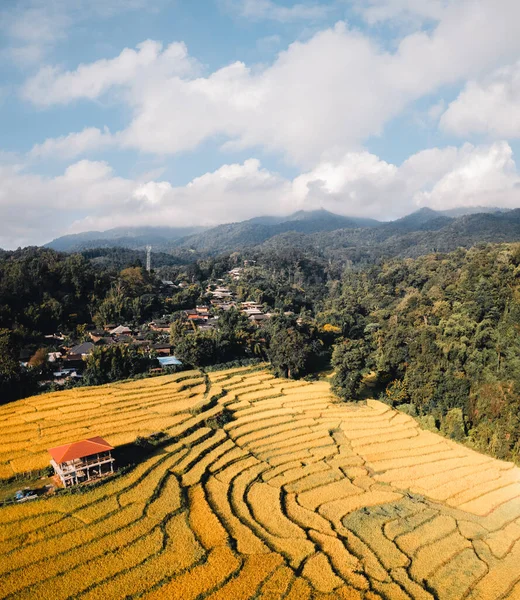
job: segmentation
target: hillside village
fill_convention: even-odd
[[[242,267],[235,267],[228,272],[226,278],[208,282],[205,290],[206,304],[202,304],[143,323],[108,323],[101,329],[85,324],[82,339],[75,339],[60,332],[44,336],[52,350],[48,352],[46,359],[52,369],[52,377],[42,382],[43,386],[51,382],[57,385],[71,384],[81,381],[87,360],[96,347],[106,347],[117,345],[139,349],[157,359],[158,367],[151,369],[156,374],[167,368],[181,366],[181,362],[174,356],[172,334],[171,330],[173,322],[178,321],[182,323],[186,333],[219,331],[219,314],[223,311],[235,310],[245,315],[252,324],[259,327],[273,316],[273,312],[264,305],[254,301],[237,301],[234,287],[241,277]],[[166,296],[176,290],[181,290],[188,285],[183,281],[161,280],[161,294]],[[23,349],[20,354],[20,364],[25,367],[31,367],[31,352]]]

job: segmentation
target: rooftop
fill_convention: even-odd
[[[131,329],[126,326],[120,325],[110,331],[109,333],[114,335],[121,334],[126,334],[131,333]]]
[[[55,462],[58,464],[85,457],[104,452],[109,451],[114,449],[107,441],[97,435],[96,437],[63,445],[54,448],[48,449],[48,451]]]
[[[81,344],[77,345],[73,347],[69,350],[69,355],[82,355],[89,354],[94,348],[94,344],[90,342],[84,342]]]

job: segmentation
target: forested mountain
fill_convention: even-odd
[[[372,219],[344,217],[324,210],[300,211],[286,217],[264,216],[241,222],[221,225],[211,228],[174,228],[162,227],[122,228],[101,232],[89,232],[61,237],[49,243],[47,247],[66,252],[115,247],[142,250],[150,244],[154,252],[165,252],[175,256],[176,262],[189,262],[198,257],[238,251],[264,245],[271,247],[298,247],[342,254],[344,259],[364,262],[386,256],[418,256],[433,251],[450,251],[460,246],[468,247],[481,242],[511,242],[520,240],[520,210],[502,211],[496,209],[472,208],[437,211],[427,208],[423,208],[411,214],[391,222],[380,222]]]
[[[429,209],[422,210],[400,220],[361,230],[345,229],[329,232],[322,232],[306,235],[291,232],[271,238],[264,243],[264,247],[281,249],[286,248],[297,248],[311,252],[318,252],[325,256],[361,264],[370,264],[384,257],[417,257],[433,252],[448,252],[460,247],[469,248],[479,243],[508,242],[520,241],[520,209],[503,212],[470,214],[454,218],[450,218]]]
[[[175,245],[182,248],[190,248],[198,252],[217,253],[237,250],[261,244],[265,241],[279,234],[291,231],[306,234],[344,229],[377,227],[381,224],[373,219],[351,218],[337,215],[324,210],[300,211],[284,218],[270,217],[261,217],[242,222],[221,225],[196,235],[181,239]]]
[[[145,249],[135,249],[120,247],[97,247],[90,249],[85,249],[80,252],[82,256],[88,259],[91,264],[101,269],[113,269],[120,270],[132,266],[145,267],[147,254]],[[193,257],[188,253],[177,252],[175,256],[170,253],[160,252],[154,252],[152,256],[151,267],[155,269],[183,264],[192,261]]]
[[[203,231],[204,227],[149,227],[121,228],[116,228],[104,231],[92,231],[62,236],[48,243],[46,247],[65,252],[74,252],[92,248],[107,248],[112,247],[135,248],[143,248],[148,245],[153,245],[156,250],[170,248],[176,240]]]
[[[334,214],[324,210],[306,211],[302,210],[288,216],[261,216],[246,221],[221,225],[213,228],[197,227],[185,228],[163,227],[117,228],[102,232],[88,232],[60,237],[45,245],[56,250],[69,252],[95,248],[119,247],[136,248],[143,248],[147,245],[152,245],[154,251],[171,251],[178,248],[208,253],[215,253],[257,245],[278,234],[289,231],[308,233],[337,230],[343,228],[375,227],[379,225],[378,221],[366,218],[350,218]]]

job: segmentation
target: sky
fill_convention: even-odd
[[[0,248],[8,249],[43,243],[64,234],[146,225],[175,226],[209,225],[320,208],[340,214],[391,220],[424,207],[442,210],[462,206],[520,207],[520,171],[515,159],[520,155],[520,1],[511,0],[11,0],[0,3]]]

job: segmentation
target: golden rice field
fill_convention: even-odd
[[[0,509],[0,597],[13,599],[115,599],[130,598],[195,600],[286,599],[290,600],[377,599],[448,599],[489,600],[520,598],[520,468],[487,457],[419,428],[414,420],[374,400],[364,405],[339,404],[326,383],[291,382],[275,378],[267,372],[243,368],[210,374],[211,388],[197,372],[109,386],[39,396],[0,408],[0,444],[4,473],[44,466],[47,446],[99,434],[115,445],[160,430],[167,430],[176,439],[131,471],[83,494],[62,495]],[[215,418],[226,409],[232,417],[222,429],[215,425]]]

